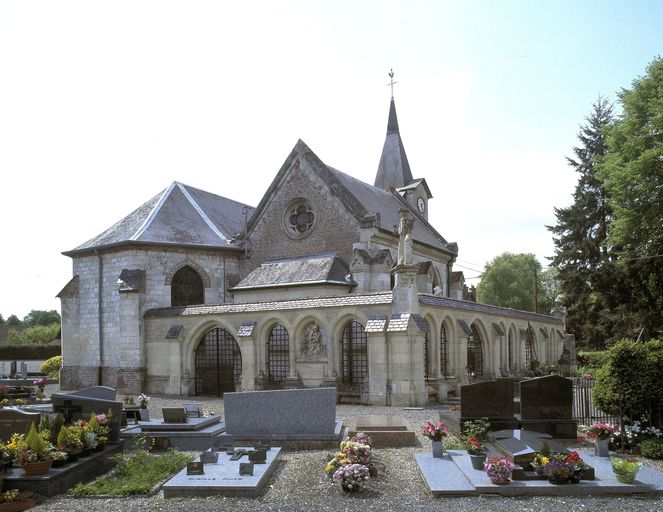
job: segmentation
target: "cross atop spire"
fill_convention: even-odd
[[[393,81],[394,75],[393,68],[389,71],[390,83],[388,84],[387,85],[391,87],[391,97],[393,100],[393,86],[398,83]]]
[[[378,171],[375,179],[374,186],[386,190],[390,187],[399,188],[409,184],[413,181],[412,175],[400,134],[394,99],[391,97],[386,137],[378,168]]]

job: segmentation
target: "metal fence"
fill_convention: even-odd
[[[579,424],[589,425],[597,421],[601,421],[618,424],[620,418],[609,415],[598,409],[594,406],[592,398],[595,380],[592,378],[577,377],[573,379],[573,419],[577,420]]]

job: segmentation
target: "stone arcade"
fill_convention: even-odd
[[[433,198],[425,179],[413,179],[400,134],[393,97],[388,116],[387,134],[374,185],[366,184],[323,163],[302,141],[298,141],[256,208],[175,182],[100,235],[63,254],[73,259],[73,277],[61,291],[63,347],[62,389],[73,389],[93,385],[107,385],[127,393],[147,392],[183,395],[205,395],[244,390],[336,386],[341,400],[370,404],[419,405],[444,398],[469,380],[520,374],[531,360],[556,365],[563,352],[573,360],[573,336],[566,335],[563,312],[550,316],[469,302],[462,274],[452,269],[458,254],[457,244],[449,242],[428,222],[428,202]]]

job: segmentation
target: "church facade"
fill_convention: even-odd
[[[561,313],[550,316],[480,304],[468,299],[461,273],[452,269],[458,254],[457,244],[449,242],[428,222],[428,203],[433,197],[424,178],[413,178],[402,141],[392,97],[385,142],[374,185],[366,184],[323,163],[301,140],[297,143],[256,208],[176,182],[104,232],[65,254],[73,260],[73,277],[61,292],[63,366],[60,385],[64,390],[102,383],[128,393],[148,392],[187,395],[220,395],[227,391],[336,385],[341,400],[384,405],[419,405],[444,398],[469,380],[521,374],[534,363],[554,365],[574,348]]]

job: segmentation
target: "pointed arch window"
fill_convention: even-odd
[[[342,382],[355,391],[360,391],[363,383],[368,376],[368,361],[367,338],[366,333],[362,324],[356,321],[351,321],[345,327],[342,333],[341,346]]]
[[[468,373],[470,373],[477,377],[483,376],[482,339],[476,325],[473,324],[471,328],[471,334],[468,339],[467,348],[467,365]]]
[[[276,324],[270,332],[267,343],[268,381],[275,383],[281,383],[287,379],[290,369],[289,344],[289,335],[287,330],[282,324]]]
[[[200,276],[194,269],[189,266],[184,266],[175,273],[171,282],[171,307],[180,307],[199,304],[204,304],[204,291],[203,282]]]

